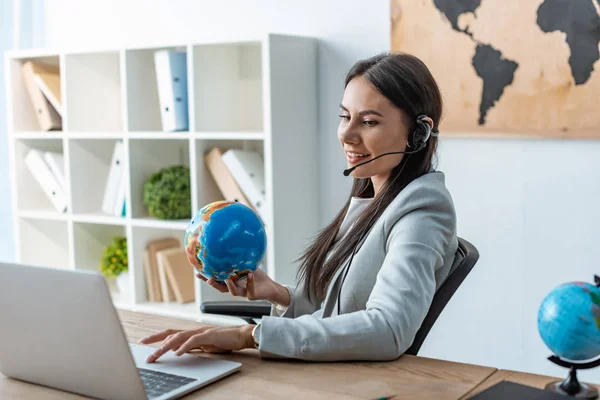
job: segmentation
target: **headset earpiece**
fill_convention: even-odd
[[[414,131],[409,139],[409,144],[411,148],[416,149],[420,149],[424,148],[431,135],[431,127],[429,123],[424,119],[428,116],[424,115],[419,115],[416,120],[415,127]]]

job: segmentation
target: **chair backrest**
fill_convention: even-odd
[[[458,237],[458,246],[453,264],[446,279],[434,295],[430,308],[410,347],[404,354],[417,355],[420,348],[437,319],[447,304],[479,259],[479,252],[473,245],[466,240]]]

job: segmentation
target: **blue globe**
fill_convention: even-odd
[[[588,360],[597,357],[600,353],[600,289],[592,284],[581,282],[570,282],[558,286],[547,295],[540,306],[538,314],[538,331],[544,343],[554,354],[564,359],[573,361]]]
[[[235,280],[245,277],[248,273],[257,269],[264,257],[266,249],[266,235],[263,222],[257,214],[249,207],[241,203],[225,201],[218,201],[209,204],[198,211],[187,227],[184,239],[187,257],[194,268],[204,277],[221,282],[230,277]]]

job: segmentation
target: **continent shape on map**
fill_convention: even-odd
[[[460,29],[458,25],[458,20],[460,15],[468,12],[474,13],[476,9],[480,6],[482,0],[453,0],[449,1],[445,0],[434,0],[434,3],[437,9],[444,14],[451,24],[453,29],[459,32],[471,35],[466,29]]]
[[[566,34],[566,41],[570,49],[569,65],[576,85],[584,84],[589,79],[595,62],[600,58],[600,54],[598,45],[600,41],[600,18],[592,1],[552,0],[546,0],[538,7],[537,18],[537,25],[545,32],[561,31]],[[600,0],[597,1],[600,7]]]
[[[488,44],[483,44],[474,39],[472,33],[467,31],[468,27],[462,30],[458,25],[458,20],[461,14],[470,12],[475,14],[476,9],[481,5],[481,0],[434,0],[434,4],[439,11],[450,21],[453,29],[459,32],[467,34],[477,45],[475,54],[472,60],[472,64],[477,74],[483,81],[483,87],[481,95],[480,108],[479,125],[484,125],[487,113],[501,97],[505,88],[513,82],[515,72],[518,67],[518,63],[503,57],[501,52]]]
[[[491,46],[478,44],[475,55],[471,61],[477,73],[483,80],[483,86],[480,107],[480,117],[478,122],[481,126],[485,123],[485,119],[487,112],[501,96],[505,88],[513,82],[514,74],[518,66],[516,62],[503,58],[502,53]]]

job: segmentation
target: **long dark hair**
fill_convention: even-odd
[[[350,195],[345,205],[331,223],[318,234],[312,244],[298,260],[301,264],[298,273],[300,281],[304,280],[304,294],[309,300],[325,298],[327,289],[335,273],[351,255],[358,243],[375,223],[387,207],[410,182],[428,172],[432,167],[432,160],[437,148],[437,137],[430,137],[425,148],[415,154],[405,155],[399,165],[395,167],[374,200],[363,212],[349,233],[336,244],[335,252],[327,259],[328,254],[332,248],[336,236],[348,209],[352,197],[373,198],[375,194],[370,178],[355,178]],[[345,81],[345,88],[353,78],[361,76],[368,80],[379,92],[407,114],[414,122],[419,114],[427,114],[434,122],[433,130],[438,130],[443,108],[441,95],[435,80],[424,63],[415,56],[401,53],[382,53],[356,63],[347,74]],[[416,126],[415,122],[411,128],[411,134]]]

